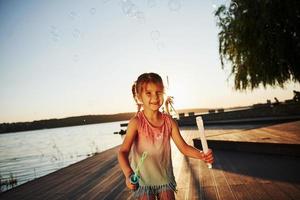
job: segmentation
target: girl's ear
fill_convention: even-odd
[[[141,99],[142,99],[140,95],[138,93],[136,97],[136,98],[138,102],[138,104],[141,104],[142,106],[143,103]]]

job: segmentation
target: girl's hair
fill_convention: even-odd
[[[137,105],[138,109],[139,112],[140,110],[142,105],[139,101],[138,99],[138,95],[141,94],[141,93],[144,88],[143,88],[146,84],[151,83],[157,84],[161,85],[164,90],[164,87],[162,79],[158,74],[154,73],[142,73],[134,83],[132,86],[132,91],[133,97]]]

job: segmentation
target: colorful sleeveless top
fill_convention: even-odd
[[[142,165],[140,165],[139,172],[140,177],[139,182],[139,186],[134,195],[136,197],[143,195],[155,195],[163,191],[167,190],[171,190],[176,191],[176,187],[175,176],[174,178],[171,156],[170,136],[172,129],[171,116],[166,114],[162,113],[163,122],[162,126],[158,127],[151,125],[142,111],[137,113],[138,121],[138,132],[136,137],[133,143],[130,154],[131,156],[131,166],[133,170],[135,170],[140,161],[144,152],[147,152],[147,156]]]

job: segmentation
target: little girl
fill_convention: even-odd
[[[130,121],[127,128],[126,136],[120,149],[118,156],[119,163],[125,176],[127,187],[135,191],[134,196],[140,199],[175,199],[176,185],[172,164],[171,155],[170,138],[172,138],[177,147],[184,155],[205,161],[209,163],[213,163],[213,155],[211,150],[206,154],[187,144],[180,134],[178,126],[175,120],[169,115],[159,111],[164,101],[164,86],[161,77],[155,73],[145,73],[140,75],[132,87],[133,96],[138,106],[138,112]],[[139,181],[138,185],[132,184],[129,179],[137,168],[139,168]],[[169,100],[164,104],[167,106],[166,110],[168,111]],[[129,163],[129,152],[131,160]],[[144,161],[141,163],[141,159]]]

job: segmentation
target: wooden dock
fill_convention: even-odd
[[[300,157],[295,156],[235,151],[231,150],[214,150],[215,162],[212,169],[208,169],[204,163],[198,160],[183,156],[172,143],[172,153],[175,177],[178,185],[176,199],[181,200],[199,199],[204,200],[221,200],[276,199],[284,200],[291,199],[300,199]],[[0,194],[0,199],[30,200],[36,199],[132,199],[132,193],[126,188],[123,175],[118,165],[117,156],[118,146],[77,163],[40,178],[34,180]],[[233,126],[225,128],[207,128],[206,131],[209,139],[218,141],[235,140],[246,141],[250,140],[254,142],[258,140],[268,141],[272,143],[288,142],[300,144],[300,121],[296,122],[268,126],[250,126],[246,128],[237,128]],[[193,144],[193,139],[198,137],[198,132],[193,128],[181,130],[183,137],[189,144]],[[262,139],[261,131],[262,129],[269,139]]]

